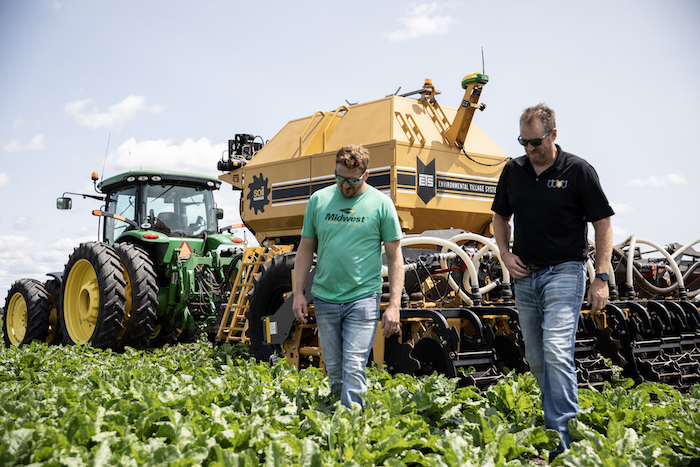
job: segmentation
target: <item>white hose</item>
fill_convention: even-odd
[[[477,234],[469,233],[462,233],[450,238],[450,241],[455,243],[467,240],[472,240],[484,244],[484,245],[474,257],[473,262],[476,264],[487,251],[494,251],[499,261],[504,269],[504,282],[510,282],[510,275],[508,270],[502,262],[500,255],[500,252],[496,244],[489,238]]]
[[[672,258],[674,258],[674,259],[682,253],[687,249],[691,247],[700,242],[700,238],[698,239],[685,245],[681,248],[673,253]]]
[[[679,288],[685,288],[684,281],[677,263],[673,257],[662,247],[650,241],[644,240],[637,240],[635,235],[631,235],[628,239],[615,247],[621,249],[625,246],[629,245],[627,263],[627,284],[633,284],[634,250],[637,243],[645,244],[650,246],[660,252],[667,260],[671,268],[676,276]],[[687,248],[687,246],[683,248],[683,250]]]
[[[472,257],[472,262],[476,268],[484,254],[489,251],[493,251],[501,265],[503,277],[503,282],[510,284],[510,275],[509,271],[501,259],[500,252],[496,244],[489,238],[473,233],[462,233],[450,238],[450,241],[456,243],[462,241],[475,241],[485,245]],[[479,293],[482,295],[489,292],[500,284],[494,281],[479,289]],[[472,283],[471,280],[471,276],[464,276],[463,281],[464,288],[470,288]],[[474,283],[478,285],[478,277]]]
[[[445,239],[434,237],[422,237],[409,237],[401,239],[401,246],[423,245],[426,244],[439,246],[443,247],[443,252],[447,249],[451,250],[459,256],[465,264],[472,281],[478,284],[478,278],[476,268],[464,250],[455,243]],[[457,293],[466,306],[473,306],[474,304],[472,300],[456,282],[448,275],[449,280],[449,284]],[[382,265],[382,277],[388,276],[388,266]],[[382,247],[382,253],[384,253],[384,247]]]

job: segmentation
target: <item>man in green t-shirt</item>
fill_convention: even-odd
[[[306,209],[300,243],[296,257],[294,295],[295,318],[306,324],[308,318],[307,303],[303,292],[312,263],[314,250],[317,249],[316,271],[312,287],[314,309],[325,366],[330,380],[332,393],[341,395],[341,404],[349,407],[354,402],[364,405],[360,394],[367,390],[366,367],[380,315],[382,244],[385,248],[388,264],[390,292],[389,304],[381,317],[384,337],[398,331],[400,315],[400,299],[404,281],[403,260],[400,244],[402,234],[396,210],[390,198],[368,184],[369,151],[362,146],[348,145],[339,150],[336,157],[336,183],[312,194]]]

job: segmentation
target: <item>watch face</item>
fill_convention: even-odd
[[[601,274],[596,274],[595,278],[601,278],[603,281],[608,282],[609,280],[609,275],[606,273],[599,273]]]

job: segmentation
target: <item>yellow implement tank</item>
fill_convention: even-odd
[[[506,154],[471,121],[475,110],[486,108],[478,102],[482,88],[489,81],[486,75],[474,73],[465,77],[461,83],[466,92],[459,108],[440,107],[435,98],[438,93],[429,79],[418,91],[348,106],[341,106],[330,112],[317,111],[314,115],[290,121],[267,144],[254,146],[257,152],[232,149],[229,161],[220,161],[220,168],[231,169],[218,178],[241,190],[241,218],[254,233],[260,243],[271,243],[300,234],[306,205],[311,194],[319,189],[334,183],[335,157],[338,150],[346,144],[361,144],[370,150],[369,184],[390,196],[396,206],[403,230],[407,234],[448,227],[485,234],[492,217],[490,207]]]

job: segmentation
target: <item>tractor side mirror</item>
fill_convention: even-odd
[[[219,220],[223,219],[224,215],[224,212],[222,208],[216,208],[216,216],[217,220]]]
[[[72,200],[71,198],[63,197],[59,197],[61,198],[57,198],[57,209],[62,210],[70,210],[72,207]]]

